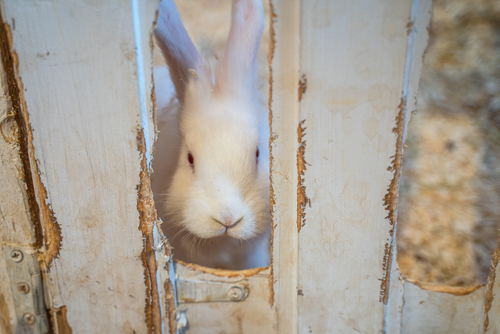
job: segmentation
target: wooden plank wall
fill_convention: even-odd
[[[382,331],[385,300],[389,292],[387,288],[389,255],[393,220],[385,218],[391,215],[393,197],[387,198],[388,189],[399,172],[396,158],[401,134],[391,131],[397,126],[401,112],[403,81],[407,51],[407,27],[411,1],[322,1],[311,5],[303,4],[301,51],[301,74],[308,83],[300,105],[300,122],[305,131],[301,141],[305,144],[303,180],[307,205],[302,208],[302,227],[299,234],[299,274],[298,289],[303,290],[299,300],[299,332],[343,332],[356,331],[374,333]]]
[[[394,245],[400,163],[408,121],[415,108],[415,99],[430,14],[431,0],[310,0],[273,0],[270,56],[271,194],[273,225],[272,266],[248,278],[249,272],[225,273],[178,265],[178,277],[189,280],[227,282],[244,280],[252,290],[247,300],[240,303],[212,303],[187,305],[191,332],[207,332],[346,333],[350,332],[385,333],[471,332],[496,333],[500,328],[499,249],[494,253],[488,285],[475,289],[450,291],[401,280]],[[172,287],[168,282],[169,272],[158,270],[157,265],[171,267],[157,228],[149,183],[149,158],[155,137],[151,69],[151,31],[159,1],[106,2],[3,0],[0,37],[2,57],[0,80],[1,169],[0,174],[0,243],[30,245],[43,247],[51,313],[62,315],[75,332],[168,333],[173,302]],[[12,333],[17,326],[4,259],[0,255],[0,333]],[[54,332],[65,333],[56,320]]]
[[[17,84],[22,116],[28,126],[25,130],[30,157],[31,173],[41,214],[39,223],[44,227],[45,262],[48,266],[47,281],[52,312],[65,308],[68,323],[76,332],[131,333],[161,332],[161,308],[159,300],[155,253],[153,249],[154,209],[149,189],[148,155],[154,134],[152,119],[151,33],[159,1],[16,1],[4,0],[2,4],[4,28],[10,38],[12,59],[17,75]]]

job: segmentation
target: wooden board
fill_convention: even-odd
[[[407,52],[422,55],[425,44],[417,44],[417,50],[408,48],[408,27],[412,1],[377,1],[369,4],[358,1],[304,1],[298,10],[293,3],[276,1],[274,5],[275,51],[272,66],[273,81],[272,128],[273,167],[272,172],[274,200],[297,205],[298,219],[290,218],[290,209],[277,211],[278,205],[274,205],[274,273],[275,301],[279,329],[287,328],[287,332],[308,332],[312,333],[360,331],[373,333],[383,331],[385,308],[388,299],[391,264],[392,227],[394,223],[400,156],[404,123],[403,80],[405,75]],[[281,44],[299,21],[301,27],[299,36]],[[282,178],[274,164],[275,160],[292,170]],[[289,145],[292,139],[296,139],[295,154],[290,153],[291,147],[278,152],[280,145]],[[282,47],[289,60],[277,58]],[[296,118],[294,103],[299,103],[299,119]],[[299,63],[294,63],[294,56],[299,56]],[[292,200],[291,191],[298,196]],[[301,15],[282,15],[289,12]],[[300,176],[294,178],[295,170]],[[286,117],[287,121],[277,122]]]
[[[298,146],[296,129],[298,124],[299,108],[297,95],[299,86],[300,1],[277,1],[273,0],[271,8],[270,69],[270,123],[271,128],[270,149],[271,193],[271,207],[273,230],[272,253],[272,283],[273,292],[271,301],[274,305],[276,312],[277,333],[297,333],[297,265],[298,257],[297,240],[298,236],[297,227],[297,152]]]
[[[23,108],[23,117],[30,125],[28,131],[31,165],[45,233],[45,260],[49,269],[47,276],[52,310],[66,308],[68,322],[75,332],[130,333],[160,332],[160,305],[153,247],[154,213],[148,183],[148,157],[154,134],[152,130],[151,67],[150,33],[154,22],[158,1],[137,2],[23,1],[7,1],[3,2],[4,18],[12,35],[12,46]]]
[[[424,52],[428,39],[429,27],[432,11],[432,1],[424,1],[412,0],[407,29],[407,52],[405,62],[405,70],[403,80],[402,98],[404,101],[404,118],[402,122],[402,136],[398,138],[404,143],[407,137],[407,133],[408,125],[412,114],[417,110],[416,100],[423,60]],[[397,229],[397,219],[395,219],[395,225],[391,247],[392,249],[390,269],[389,295],[387,299],[387,306],[385,310],[384,325],[384,330],[388,333],[401,333],[401,321],[404,298],[404,288],[402,279],[397,260],[397,249],[396,245]],[[399,144],[398,148],[402,155],[404,152],[404,145]],[[397,191],[399,191],[399,185],[397,185]],[[397,204],[395,208],[397,215]]]
[[[407,55],[417,51],[408,48],[408,26],[412,1],[376,1],[368,3],[361,1],[317,1],[312,3],[303,2],[301,28],[302,33],[300,70],[307,87],[300,105],[300,120],[304,133],[301,139],[305,146],[303,175],[306,203],[302,208],[301,228],[299,234],[299,287],[303,295],[299,297],[299,332],[346,332],[353,331],[376,333],[383,330],[384,308],[389,294],[390,258],[399,171],[405,97],[402,93]],[[421,45],[420,55],[425,46]]]
[[[274,333],[274,313],[269,302],[270,294],[269,283],[270,269],[258,270],[250,270],[226,273],[209,268],[207,273],[196,269],[201,268],[195,265],[191,267],[180,264],[176,264],[177,279],[194,282],[199,282],[200,286],[207,286],[210,282],[223,283],[242,283],[248,286],[248,297],[243,301],[238,302],[226,301],[214,301],[190,303],[183,303],[179,302],[178,309],[185,311],[189,326],[186,333],[206,334],[217,333]],[[212,296],[205,289],[204,295],[208,300]],[[219,273],[215,276],[209,272]]]
[[[404,303],[402,320],[400,333],[416,334],[433,333],[454,333],[458,334],[465,333],[476,333],[481,319],[482,303],[484,295],[484,287],[479,288],[465,294],[459,289],[450,289],[459,295],[423,289],[412,283],[406,282],[404,286]]]
[[[219,284],[244,282],[251,292],[243,302],[216,301],[178,304],[186,312],[190,333],[325,333],[329,332],[406,333],[495,333],[499,330],[500,288],[499,250],[494,255],[488,285],[475,289],[444,289],[404,282],[399,276],[394,243],[400,161],[408,122],[414,108],[431,4],[429,0],[379,0],[369,4],[360,0],[272,1],[270,125],[273,232],[273,265],[268,269],[235,273],[218,272],[177,264],[177,279]],[[167,247],[157,228],[149,180],[149,162],[155,136],[150,34],[158,1],[99,3],[55,0],[42,2],[3,0],[4,35],[12,34],[12,70],[0,70],[0,126],[6,131],[0,139],[1,172],[0,239],[1,244],[33,244],[44,247],[51,312],[66,310],[65,319],[74,332],[133,333],[174,331],[173,272]],[[0,256],[0,333],[11,333],[16,325],[4,259]],[[13,91],[8,89],[8,76],[18,84],[19,121],[5,116],[11,111]],[[9,140],[19,126],[26,142]],[[30,155],[21,160],[23,146]],[[56,325],[55,332],[64,333],[65,329]],[[39,217],[31,211],[38,207]]]

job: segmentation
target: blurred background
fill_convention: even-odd
[[[419,281],[459,286],[467,286],[486,283],[492,255],[498,242],[500,220],[500,0],[435,0],[429,41],[420,82],[416,113],[411,118],[404,154],[399,200],[397,237],[398,259],[402,275]]]

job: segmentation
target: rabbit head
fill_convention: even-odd
[[[155,36],[167,63],[182,109],[180,113],[180,127],[182,138],[179,162],[167,195],[166,207],[168,224],[178,224],[183,229],[200,238],[210,238],[225,235],[239,239],[249,239],[269,230],[270,221],[269,210],[269,160],[268,139],[269,133],[266,110],[257,88],[257,56],[264,23],[264,12],[261,0],[233,0],[230,32],[224,53],[213,69],[200,56],[182,24],[178,11],[173,0],[162,0]]]

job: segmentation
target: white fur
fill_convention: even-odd
[[[212,267],[221,267],[229,269],[242,269],[269,264],[270,215],[269,210],[269,154],[268,145],[269,131],[266,108],[257,88],[256,59],[263,28],[264,14],[261,0],[233,0],[231,28],[225,52],[212,73],[207,62],[199,57],[183,26],[173,0],[162,0],[158,26],[156,31],[157,41],[166,58],[179,100],[182,104],[180,119],[181,144],[177,168],[167,192],[164,220],[167,226],[166,232],[174,249],[174,256],[182,260]],[[188,154],[192,154],[194,161],[194,169],[188,161]],[[257,147],[261,153],[256,161]]]

